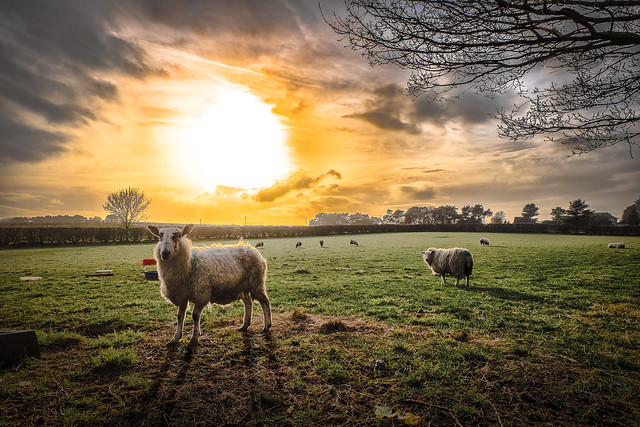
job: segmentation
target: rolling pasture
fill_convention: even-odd
[[[262,313],[257,303],[248,333],[238,333],[243,310],[240,301],[225,307],[214,306],[203,314],[201,343],[195,355],[185,351],[192,320],[187,316],[183,341],[178,348],[165,348],[174,331],[176,307],[160,298],[159,282],[144,280],[142,259],[152,257],[153,244],[7,250],[0,252],[0,330],[36,329],[42,357],[13,360],[0,365],[0,425],[62,424],[277,425],[402,425],[514,425],[519,424],[640,425],[640,237],[623,238],[628,249],[607,249],[606,243],[622,239],[602,236],[447,233],[404,233],[268,239],[260,250],[268,263],[267,287],[274,315],[272,332],[262,335]],[[420,251],[431,247],[466,247],[475,255],[471,286],[441,285],[422,260]],[[99,277],[85,276],[101,269],[113,269],[114,276]],[[490,237],[491,246],[480,246],[479,237]],[[21,281],[20,276],[41,276],[38,281]],[[359,247],[349,245],[350,238],[358,239]]]

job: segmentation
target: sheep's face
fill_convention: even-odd
[[[193,227],[193,224],[189,224],[183,228],[167,227],[160,229],[155,226],[148,226],[148,230],[155,236],[158,237],[159,241],[156,252],[162,261],[166,261],[170,259],[178,252],[182,238],[188,235],[191,231]]]
[[[435,252],[433,249],[430,249],[426,251],[422,251],[423,259],[426,264],[430,266],[431,266],[432,263],[434,258]]]

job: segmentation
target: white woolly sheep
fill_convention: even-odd
[[[302,246],[302,242],[301,241],[297,241],[296,244],[296,248],[300,247]]]
[[[480,240],[480,244],[483,245],[488,245],[486,246],[490,245],[490,242],[488,238],[481,238]]]
[[[258,241],[254,247],[256,248],[260,247],[264,247],[264,243],[263,241],[259,241],[259,243]]]
[[[359,246],[358,241],[354,239],[351,239],[350,241],[350,245],[352,245]]]
[[[176,333],[169,345],[177,345],[181,338],[185,314],[190,302],[194,304],[192,316],[194,323],[193,333],[189,344],[189,348],[196,348],[201,331],[200,318],[202,310],[211,303],[225,305],[240,299],[244,305],[244,316],[241,331],[245,331],[250,325],[252,314],[252,301],[257,300],[261,305],[264,316],[264,332],[268,331],[272,325],[270,303],[265,287],[267,268],[266,261],[256,249],[250,245],[241,243],[228,246],[218,245],[200,248],[191,247],[191,241],[186,238],[193,229],[193,223],[182,228],[168,227],[160,229],[155,226],[148,226],[148,230],[160,240],[154,251],[157,262],[159,278],[161,282],[161,293],[164,298],[178,306]]]
[[[607,247],[610,248],[618,248],[622,249],[626,247],[625,246],[624,242],[616,242],[614,243],[609,243]]]
[[[450,275],[456,278],[456,285],[458,285],[461,278],[465,277],[467,287],[469,284],[469,277],[472,273],[473,267],[473,258],[471,252],[464,248],[440,249],[430,248],[426,251],[422,251],[423,259],[432,271],[433,275],[441,277],[441,283],[446,284],[445,275]]]

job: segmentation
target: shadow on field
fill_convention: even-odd
[[[494,297],[506,300],[515,301],[544,302],[545,298],[516,291],[497,287],[492,287],[472,284],[471,286],[462,286],[461,289],[471,292],[479,292],[487,294]]]

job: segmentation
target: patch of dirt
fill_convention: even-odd
[[[82,411],[90,418],[93,412],[100,414],[97,420],[81,418],[74,423],[144,424],[235,425],[253,424],[257,420],[275,419],[279,425],[296,424],[297,410],[311,414],[323,407],[322,419],[341,424],[350,418],[344,414],[345,395],[332,384],[308,384],[304,373],[297,372],[296,358],[301,357],[300,341],[313,340],[310,345],[317,346],[313,337],[321,333],[323,337],[322,349],[358,335],[390,333],[393,329],[388,325],[340,316],[318,316],[297,309],[290,313],[273,313],[273,328],[267,333],[262,332],[262,316],[254,314],[253,323],[247,332],[238,332],[242,319],[203,321],[199,345],[194,353],[187,349],[192,324],[186,320],[181,344],[175,347],[167,347],[176,326],[169,324],[137,330],[145,334],[144,340],[131,346],[137,357],[133,368],[99,372],[91,368],[91,360],[101,349],[74,344],[43,348],[41,359],[15,367],[18,387],[14,393],[0,393],[0,412],[5,422],[15,425],[56,424],[75,421],[67,417]],[[35,390],[35,383],[44,389],[44,393]],[[312,415],[304,424],[314,425]],[[86,410],[85,405],[93,406],[92,412]]]

